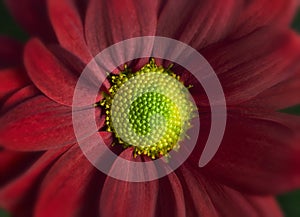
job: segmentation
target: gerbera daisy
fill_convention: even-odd
[[[1,78],[0,159],[0,205],[16,216],[54,217],[83,216],[179,216],[264,216],[283,216],[273,196],[300,186],[299,166],[299,142],[297,132],[300,123],[299,118],[278,112],[282,109],[299,103],[300,67],[300,37],[288,28],[297,4],[293,1],[282,0],[224,1],[131,1],[108,1],[92,0],[86,1],[64,0],[7,0],[7,4],[15,17],[33,37],[25,44],[22,62],[22,47],[7,39],[1,39]],[[148,139],[154,149],[133,145],[134,137],[129,137],[130,142],[121,138],[120,133],[109,121],[114,118],[109,107],[114,101],[122,104],[122,97],[118,102],[114,96],[131,78],[143,73],[146,68],[181,84],[193,96],[201,122],[201,129],[195,148],[187,160],[175,171],[162,178],[146,182],[126,182],[108,176],[96,169],[86,157],[78,145],[72,124],[72,109],[74,90],[81,72],[95,56],[109,46],[127,39],[141,36],[162,36],[175,39],[187,44],[203,55],[216,72],[225,93],[227,108],[227,126],[220,148],[212,160],[203,169],[197,166],[210,130],[211,122],[211,111],[205,91],[190,73],[180,66],[154,57],[155,63],[143,58],[127,62],[116,68],[105,82],[94,103],[96,108],[96,121],[99,134],[110,149],[121,157],[134,162],[150,161],[167,155],[173,149],[181,150],[173,140],[186,141],[181,135],[187,131],[194,109],[177,89],[167,89],[170,96],[179,97],[185,105],[177,112],[173,104],[162,95],[148,94],[139,99],[134,107],[129,109],[134,117],[131,123],[136,132],[146,135],[149,129],[139,105],[148,103],[150,110],[159,109],[169,122],[168,133],[162,136],[164,140]],[[159,117],[153,126],[161,125]],[[178,116],[184,120],[177,123]],[[159,77],[157,83],[165,81]],[[121,129],[126,125],[119,124]],[[164,106],[156,106],[162,102]]]

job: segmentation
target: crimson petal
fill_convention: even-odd
[[[43,150],[55,148],[70,144],[74,144],[76,140],[73,130],[72,123],[72,112],[70,107],[63,106],[54,102],[43,96],[37,96],[17,106],[5,114],[0,119],[0,144],[10,149],[21,150]]]
[[[91,59],[92,57],[90,53],[85,42],[82,21],[78,9],[74,0],[47,0],[50,19],[58,39],[61,45],[65,48],[70,51],[74,54],[81,58],[82,61],[87,64]]]
[[[193,201],[187,201],[194,203],[195,209],[197,209],[200,214],[196,216],[235,216],[252,217],[256,216],[265,217],[281,217],[283,216],[277,203],[275,199],[271,197],[265,196],[253,196],[241,193],[226,186],[220,184],[210,179],[204,178],[206,176],[203,174],[195,172],[198,169],[190,165],[186,164],[179,168],[181,169],[177,172],[182,174],[182,178],[184,179],[186,183],[185,187],[191,192],[192,197],[194,197]],[[200,199],[200,200],[196,201],[195,199]],[[193,185],[188,185],[188,183]],[[211,205],[212,202],[213,208]]]
[[[18,68],[8,68],[0,70],[0,99],[1,99],[8,94],[13,92],[29,84],[29,80],[27,76],[24,72],[24,71]]]
[[[212,201],[208,194],[207,190],[205,189],[204,185],[201,180],[196,178],[196,176],[192,173],[191,169],[183,164],[176,172],[176,173],[180,179],[181,182],[183,187],[185,200],[186,202],[186,210],[187,216],[198,216],[213,217],[217,217],[219,216],[214,206],[214,201]]]
[[[246,102],[242,105],[247,109],[269,111],[267,110],[276,111],[290,107],[300,104],[300,96],[299,92],[300,82],[300,77],[299,75],[287,79],[281,82],[266,90],[260,94],[256,97],[247,102]]]
[[[197,180],[198,185],[192,186],[187,187],[192,189],[196,188],[200,189],[205,192],[202,196],[203,198],[206,193],[210,199],[213,203],[214,209],[218,214],[217,216],[225,216],[238,217],[242,216],[249,217],[255,216],[266,217],[281,217],[283,216],[277,203],[275,199],[271,197],[267,196],[253,196],[241,193],[226,186],[218,184],[213,180],[208,178],[203,174],[198,172],[196,167],[186,164],[182,168],[181,172],[184,172],[184,178],[187,182],[190,180]],[[206,205],[198,203],[196,206],[200,206]],[[214,215],[206,215],[209,216],[216,216]],[[206,212],[210,212],[207,209]]]
[[[5,208],[16,216],[20,216],[29,217],[33,216],[32,213],[32,209],[34,205],[36,195],[38,190],[37,186],[40,186],[40,181],[44,174],[44,173],[51,165],[67,148],[56,150],[48,151],[44,154],[26,171],[22,175],[18,177],[14,180],[10,182],[0,190],[0,204]]]
[[[22,152],[12,151],[4,149],[0,149],[0,183],[1,187],[7,183],[13,180],[31,165],[35,162],[36,158],[40,156],[40,153],[26,152]]]
[[[77,79],[76,73],[71,71],[67,68],[37,39],[32,39],[27,45],[25,49],[25,64],[29,75],[32,80],[37,87],[47,96],[55,101],[64,105],[72,106],[73,93],[76,85]]]
[[[14,93],[9,96],[1,106],[1,111],[0,109],[1,114],[3,114],[11,109],[17,105],[31,98],[40,94],[40,93],[36,88],[36,87],[32,85],[28,85],[25,87],[20,89]]]
[[[235,105],[248,100],[256,96],[263,91],[273,86],[282,81],[295,75],[295,70],[300,68],[299,58],[300,56],[300,41],[298,36],[292,32],[288,31],[280,31],[268,28],[263,28],[255,32],[231,43],[220,43],[213,46],[202,51],[202,54],[207,58],[209,62],[215,70],[223,87],[228,105]]]
[[[157,35],[174,38],[183,42],[187,43],[197,49],[200,49],[225,37],[230,32],[242,6],[241,1],[237,2],[232,0],[218,1],[219,0],[207,1],[197,1],[195,0],[191,1],[181,0],[179,1],[169,1],[164,4],[161,9],[158,20]]]
[[[90,49],[93,55],[97,55],[103,49],[113,44],[133,37],[155,35],[157,21],[156,16],[158,9],[157,1],[135,1],[131,0],[121,1],[117,0],[105,1],[91,0],[88,7],[85,28],[86,38]],[[143,48],[134,48],[137,49],[145,49]],[[110,31],[104,31],[105,29]]]
[[[129,182],[117,180],[108,176],[105,181],[101,194],[100,205],[100,216],[119,217],[119,216],[130,217],[137,217],[141,216],[146,217],[150,217],[154,216],[158,189],[158,180],[147,182]],[[131,149],[126,149],[121,153],[120,157],[124,158],[130,161],[138,161],[140,158],[134,159]],[[130,175],[130,171],[128,171],[128,175]]]
[[[165,216],[172,216],[177,217],[186,216],[185,205],[184,195],[183,191],[182,186],[179,179],[176,175],[175,173],[169,173],[168,176],[159,180],[159,188],[156,212],[156,216],[164,217]]]
[[[243,192],[271,194],[287,191],[300,186],[299,165],[299,161],[298,156],[300,152],[300,148],[297,144],[297,138],[294,132],[299,132],[300,126],[300,118],[291,117],[281,114],[263,114],[263,116],[239,114],[235,110],[235,114],[229,112],[226,131],[221,145],[215,156],[209,164],[199,171],[205,171],[206,175],[214,177],[217,180]]]
[[[271,1],[267,0],[253,0],[249,1],[245,1],[244,7],[241,11],[240,15],[237,19],[237,28],[232,35],[234,38],[246,35],[262,27],[270,25],[275,26],[287,26],[291,23],[293,18],[296,11],[296,0],[275,0]]]
[[[51,168],[42,183],[34,212],[36,217],[67,217],[96,216],[98,201],[101,190],[102,180],[104,175],[99,176],[100,174],[87,160],[79,147],[75,145],[62,156],[60,158]]]

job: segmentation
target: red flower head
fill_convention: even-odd
[[[300,103],[300,40],[298,35],[288,28],[296,8],[296,1],[282,0],[251,0],[153,1],[113,0],[109,1],[93,0],[84,1],[70,0],[6,0],[7,4],[14,16],[33,37],[25,44],[23,57],[22,46],[7,38],[1,38],[0,65],[1,98],[0,139],[0,206],[10,211],[14,216],[29,217],[63,217],[172,216],[176,217],[213,216],[226,216],[233,217],[250,216],[275,217],[283,215],[272,196],[300,186],[299,159],[299,117],[281,113],[280,110]],[[170,67],[171,62],[154,56],[155,62],[145,58],[131,60],[116,66],[103,84],[94,102],[89,108],[79,106],[75,112],[91,109],[95,114],[97,133],[112,152],[129,162],[152,162],[156,159],[165,158],[175,148],[180,155],[187,139],[180,136],[189,132],[189,122],[194,118],[191,114],[197,110],[202,124],[196,145],[188,159],[175,170],[164,177],[143,182],[134,182],[118,180],[95,168],[82,152],[75,134],[72,119],[72,111],[74,91],[79,77],[89,62],[103,50],[119,42],[141,36],[161,36],[177,40],[190,46],[202,54],[215,71],[225,94],[227,111],[227,125],[219,151],[205,167],[198,167],[198,163],[209,135],[212,119],[212,109],[205,91],[194,75],[178,64]],[[175,105],[162,95],[151,93],[139,97],[128,115],[134,130],[144,135],[153,129],[147,125],[148,109],[157,111],[167,119],[167,131],[157,143],[153,135],[146,140],[151,146],[133,146],[134,141],[143,142],[130,134],[132,129],[127,127],[123,114],[118,115],[120,131],[111,122],[113,101],[118,102],[121,113],[125,102],[138,87],[143,87],[152,82],[157,91],[163,85],[165,93],[179,103]],[[194,99],[197,109],[189,104],[186,95],[181,95],[179,88],[185,89]],[[122,169],[129,177],[133,170],[124,163]],[[133,47],[128,52],[149,49],[144,47]],[[160,77],[153,80],[148,71],[157,73]],[[121,138],[120,132],[125,132],[131,142]],[[113,54],[111,60],[121,57],[122,51]],[[157,118],[153,122],[158,129],[162,122]],[[109,165],[112,171],[118,164],[114,160]],[[150,76],[149,80],[138,79],[138,75]],[[127,97],[117,99],[117,91]],[[108,161],[105,153],[100,157]],[[127,83],[133,78],[137,83]],[[181,140],[180,147],[175,140]],[[163,83],[169,79],[171,83]]]

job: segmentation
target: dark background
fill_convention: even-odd
[[[0,0],[0,35],[6,35],[17,39],[20,41],[24,42],[28,39],[28,35],[21,29],[19,25],[15,23],[12,17],[10,16],[3,3],[3,0]],[[278,196],[278,200],[286,216],[287,217],[300,217],[300,190],[298,190],[282,195]],[[300,9],[292,25],[293,28],[300,33]],[[300,105],[292,108],[285,109],[283,112],[291,113],[293,114],[300,115]],[[0,208],[0,217],[9,217],[10,215],[6,212]]]

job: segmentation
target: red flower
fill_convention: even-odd
[[[113,0],[109,1],[41,0],[8,0],[7,4],[16,18],[33,37],[25,46],[24,59],[25,70],[20,62],[21,48],[12,41],[1,39],[1,98],[0,143],[2,147],[0,154],[0,204],[16,216],[54,217],[83,216],[217,216],[282,216],[272,195],[299,187],[299,145],[295,135],[300,125],[299,118],[276,111],[300,103],[299,89],[300,85],[299,65],[300,49],[299,37],[288,28],[295,8],[295,2],[285,0],[221,1],[217,0],[205,1],[122,1]],[[205,168],[198,168],[197,164],[209,130],[210,120],[204,92],[192,87],[191,92],[199,107],[202,126],[198,143],[190,158],[176,171],[161,179],[143,183],[122,182],[104,175],[92,166],[80,150],[73,132],[71,107],[74,88],[80,73],[91,58],[110,45],[128,38],[155,35],[177,39],[190,45],[202,53],[216,71],[225,92],[228,110],[227,128],[219,152]],[[103,114],[99,108],[98,128],[106,141],[112,143],[112,134],[104,130]],[[132,148],[126,148],[120,154],[123,158],[134,160],[132,154]],[[188,75],[181,75],[185,82],[194,83]],[[142,63],[131,62],[129,66],[138,68]]]

